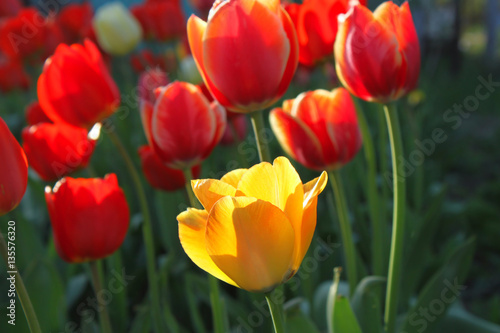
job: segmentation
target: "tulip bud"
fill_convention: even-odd
[[[52,57],[47,60],[44,66],[43,71],[38,80],[38,97],[41,107],[50,119],[55,122],[63,122],[75,126],[90,129],[94,124],[103,120],[112,115],[118,106],[120,99],[119,91],[104,63],[101,55],[95,44],[87,39],[83,46],[79,44],[68,45],[60,44]]]
[[[198,87],[189,83],[177,81],[156,90],[157,95],[154,106],[148,102],[141,101],[141,115],[146,135],[156,153],[160,157],[164,164],[171,168],[181,169],[190,168],[207,158],[220,140],[226,126],[226,115],[223,108],[216,102],[210,103]]]
[[[193,15],[189,18],[187,28],[190,47],[194,58],[207,87],[221,105],[233,111],[245,113],[264,109],[277,101],[286,91],[294,75],[298,62],[298,46],[297,37],[291,19],[281,6],[279,0],[229,0],[227,1],[215,1],[208,18],[207,22]]]
[[[330,92],[325,90],[318,90],[302,93],[296,99],[284,101],[282,108],[276,108],[271,111],[270,116],[271,127],[284,150],[292,157],[306,167],[316,170],[334,170],[340,168],[351,160],[361,148],[362,142],[360,130],[358,124],[355,105],[349,93],[343,88],[337,88]]]
[[[112,2],[104,5],[99,8],[96,13],[93,20],[93,25],[99,45],[107,52],[113,55],[125,55],[132,51],[142,39],[142,28],[137,20],[121,2]]]
[[[353,94],[364,100],[382,103],[387,103],[402,97],[416,87],[420,70],[420,50],[419,43],[408,2],[403,3],[400,7],[389,1],[381,4],[373,13],[364,6],[357,5],[345,15],[339,16],[339,28],[334,48],[337,74],[343,85]]]
[[[62,123],[55,124],[47,122],[25,128],[22,133],[23,141],[23,147],[25,151],[30,165],[44,181],[51,181],[59,179],[79,169],[87,166],[94,150],[96,142],[88,137],[87,130]]]
[[[123,191],[118,185],[116,174],[110,174],[101,179],[97,178],[87,179],[80,178],[76,179],[67,177],[56,183],[53,189],[46,187],[45,197],[51,221],[56,249],[61,258],[70,263],[77,263],[100,259],[110,255],[120,247],[124,240],[129,226],[130,214],[128,205]]]
[[[2,161],[0,164],[0,217],[17,207],[23,196],[27,188],[28,172],[28,166],[26,157],[24,152],[2,118],[0,118],[0,160]]]

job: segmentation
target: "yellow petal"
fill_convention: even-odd
[[[222,177],[221,180],[222,181],[236,188],[238,187],[238,184],[244,173],[245,173],[249,170],[247,169],[242,168],[240,169],[236,169],[231,171]]]
[[[215,204],[209,216],[206,234],[207,252],[217,266],[243,289],[255,292],[266,292],[271,290],[290,275],[294,245],[294,230],[285,214],[275,206],[267,202],[253,198],[245,197],[224,197]]]
[[[206,229],[206,225],[208,218],[208,213],[204,210],[188,208],[188,210],[183,212],[176,217],[179,223],[179,236],[181,244],[189,258],[199,267],[219,279],[237,287],[239,286],[223,272],[218,268],[210,257],[207,252],[205,240]]]
[[[324,170],[321,175],[318,177],[305,184],[304,185],[303,190],[304,188],[304,198],[303,205],[304,209],[306,209],[313,199],[319,195],[324,189],[326,185],[328,180],[328,176],[326,172]]]
[[[235,196],[236,188],[222,181],[217,180],[213,179],[201,179],[199,180],[192,180],[191,185],[196,196],[207,212],[210,212],[214,204],[221,198],[228,195],[231,196]]]
[[[301,226],[301,228],[295,232],[300,234],[298,244],[296,250],[296,254],[294,258],[293,269],[294,274],[299,268],[303,259],[307,252],[313,237],[316,225],[317,217],[317,197],[324,189],[327,183],[327,173],[323,172],[320,176],[309,182],[304,185],[304,208]]]

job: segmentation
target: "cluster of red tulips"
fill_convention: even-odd
[[[364,142],[371,139],[359,124],[362,113],[356,98],[385,105],[393,157],[394,187],[394,216],[389,269],[382,264],[375,268],[377,274],[388,277],[385,301],[386,333],[395,333],[403,249],[405,198],[405,181],[398,176],[398,156],[402,154],[401,134],[394,102],[416,88],[420,69],[419,43],[407,1],[399,6],[390,1],[382,3],[373,13],[366,6],[366,1],[332,0],[306,0],[301,4],[282,4],[277,0],[192,1],[201,18],[192,14],[186,24],[180,3],[174,0],[147,0],[131,9],[131,15],[139,24],[142,37],[159,43],[175,41],[174,51],[156,53],[147,48],[132,57],[131,66],[139,73],[137,102],[147,144],[137,147],[144,175],[151,186],[159,190],[174,191],[186,187],[192,207],[178,214],[179,240],[185,252],[197,266],[209,273],[214,332],[228,332],[216,278],[239,288],[266,294],[276,333],[285,331],[282,308],[274,295],[299,269],[313,238],[317,217],[318,196],[324,189],[329,179],[333,184],[345,258],[345,271],[352,293],[361,279],[339,170],[353,159]],[[126,23],[94,17],[89,3],[67,5],[58,12],[42,14],[34,8],[22,8],[16,0],[9,0],[0,4],[0,89],[28,88],[28,77],[23,67],[45,61],[36,84],[38,100],[26,107],[26,127],[22,131],[22,147],[0,118],[0,215],[7,214],[19,205],[27,186],[29,166],[35,173],[29,176],[56,184],[45,188],[45,197],[57,253],[68,263],[89,262],[100,270],[100,260],[118,251],[126,236],[131,215],[127,200],[137,199],[141,211],[152,323],[155,332],[170,331],[159,296],[160,292],[148,203],[135,164],[113,128],[113,118],[120,106],[120,91],[108,67],[116,60],[113,56],[115,27]],[[248,117],[253,126],[260,162],[247,169],[230,170],[220,179],[197,179],[201,174],[201,165],[219,143],[235,143],[246,136]],[[127,198],[119,185],[123,180],[111,173],[102,178],[71,178],[72,173],[89,167],[101,132],[105,132],[124,160],[115,164],[126,167],[132,178],[135,198]],[[333,61],[341,87],[306,91],[275,106],[288,90],[299,65],[306,69]],[[268,120],[274,134],[285,153],[306,168],[323,172],[316,178],[304,184],[290,161],[282,156],[273,159],[265,138],[264,110],[272,107]],[[188,61],[190,52],[203,82],[171,81],[173,67],[167,64],[180,55]],[[329,323],[331,333],[346,326],[349,332],[360,332],[357,322],[347,315]],[[26,21],[37,29],[27,41],[14,41],[9,36],[26,36]],[[112,326],[105,311],[100,313],[101,332],[112,332]],[[32,333],[40,331],[35,314],[26,312]],[[332,297],[329,307],[340,309],[338,297]],[[29,303],[29,295],[20,293],[24,305]]]

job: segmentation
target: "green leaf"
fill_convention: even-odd
[[[469,269],[473,254],[475,242],[475,238],[469,238],[464,244],[457,248],[443,267],[437,271],[421,291],[417,302],[414,306],[408,313],[401,332],[408,333],[420,333],[424,331],[429,332],[433,330],[436,325],[445,315],[448,308],[460,295],[466,287],[461,285],[466,278],[466,274]]]
[[[382,315],[379,296],[382,291],[379,287],[386,283],[386,278],[377,276],[369,276],[360,281],[356,289],[351,300],[351,305],[354,313],[364,333],[379,333],[383,332],[382,321]]]
[[[353,333],[360,333],[362,332],[352,310],[348,299],[338,294],[338,290],[340,278],[341,268],[338,267],[334,269],[334,281],[330,288],[327,304],[327,317],[329,332],[332,333],[342,333],[346,332]]]
[[[479,333],[500,333],[500,326],[473,315],[469,313],[460,307],[454,306],[448,311],[448,313],[442,320],[436,328],[435,332],[471,333],[469,332]]]
[[[286,333],[303,333],[305,332],[310,333],[319,333],[318,329],[311,320],[302,313],[291,316],[287,316],[286,323]]]

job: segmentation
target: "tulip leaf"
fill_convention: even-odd
[[[317,333],[321,332],[318,329],[310,319],[302,313],[291,316],[287,316],[286,323],[286,333],[303,333],[305,332],[310,333]]]
[[[473,315],[469,313],[460,307],[454,305],[448,312],[447,314],[436,327],[435,332],[471,333],[469,332],[480,333],[500,333],[500,325],[495,324]]]
[[[340,278],[341,268],[335,268],[334,273],[334,281],[330,288],[327,304],[327,317],[329,332],[332,333],[341,333],[345,332],[356,333],[362,333],[356,318],[353,312],[348,299],[343,296],[338,294],[338,290]]]
[[[470,238],[454,251],[444,266],[434,274],[421,291],[417,303],[409,310],[401,331],[407,333],[419,333],[425,330],[431,332],[434,328],[445,315],[448,308],[460,295],[466,287],[462,285],[470,266],[472,260],[475,242],[475,238]]]
[[[379,333],[383,332],[382,321],[382,315],[379,295],[382,290],[378,287],[386,283],[386,278],[377,276],[367,276],[358,285],[352,297],[351,304],[353,310],[364,333]]]

